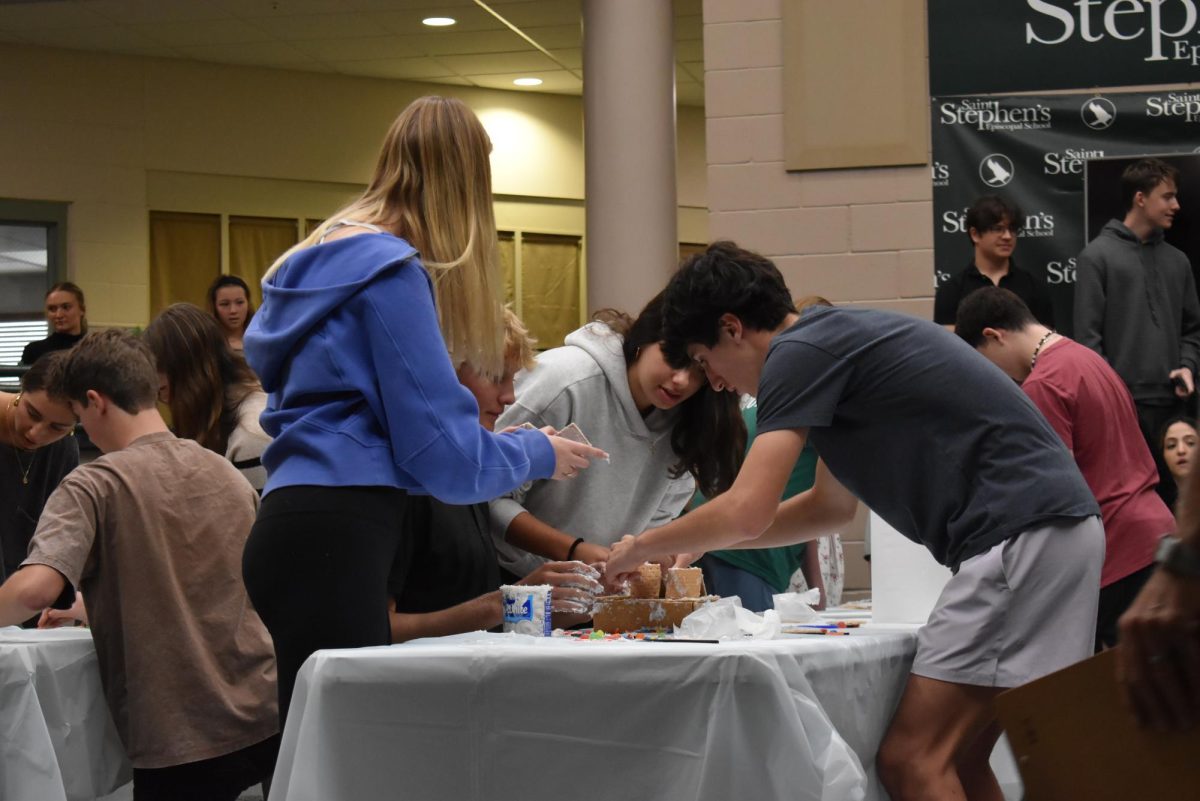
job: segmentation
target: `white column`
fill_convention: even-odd
[[[672,0],[583,0],[586,217],[588,311],[610,307],[636,314],[644,303],[664,287],[678,260],[675,142],[676,138]]]

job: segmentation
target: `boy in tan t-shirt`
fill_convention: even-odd
[[[0,625],[21,622],[47,606],[67,607],[76,589],[81,591],[95,642],[102,681],[113,719],[134,767],[134,793],[136,799],[235,799],[243,789],[270,778],[279,741],[274,658],[270,637],[248,601],[241,577],[241,554],[256,513],[257,495],[242,475],[222,457],[170,433],[155,406],[157,375],[152,355],[142,341],[125,331],[107,330],[86,336],[67,356],[61,386],[50,390],[67,400],[104,456],[73,471],[48,500],[24,564],[0,589]]]

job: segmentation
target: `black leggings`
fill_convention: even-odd
[[[409,496],[402,490],[389,488],[296,486],[277,489],[265,496],[244,550],[243,575],[249,597],[272,637],[277,660],[280,724],[283,728],[300,665],[316,650],[390,644],[388,577],[399,549],[411,546],[403,530]]]

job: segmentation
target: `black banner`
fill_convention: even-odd
[[[930,90],[933,95],[1000,93],[1062,89],[1186,83],[1200,80],[1200,0],[928,0]]]
[[[982,194],[1000,194],[1022,208],[1024,224],[1013,258],[1017,264],[1050,285],[1057,328],[1070,335],[1075,256],[1110,216],[1120,216],[1119,167],[1106,160],[1122,157],[1200,153],[1200,90],[1187,92],[1052,95],[1046,96],[932,98],[932,166],[936,284],[971,263],[974,249],[965,229],[965,210]],[[1184,171],[1179,185],[1181,210],[1167,239],[1187,253],[1194,266],[1200,265],[1200,156],[1167,158]],[[1095,219],[1088,220],[1085,175],[1094,172],[1091,205]]]

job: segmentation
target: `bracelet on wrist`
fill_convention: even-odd
[[[577,547],[585,541],[584,538],[580,537],[575,540],[568,549],[566,556],[565,561],[572,561]]]

